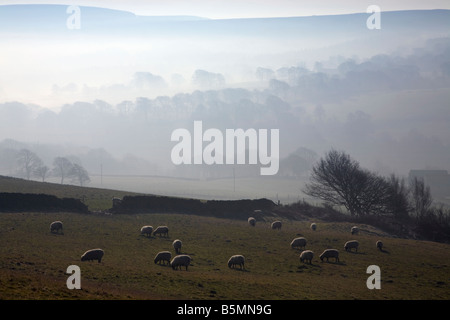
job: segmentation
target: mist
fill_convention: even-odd
[[[392,173],[406,176],[411,169],[450,169],[450,139],[448,103],[450,99],[450,12],[445,10],[382,12],[382,30],[369,30],[366,26],[367,14],[292,18],[210,20],[196,17],[169,19],[136,16],[126,12],[84,7],[80,30],[67,30],[65,6],[42,6],[52,11],[48,19],[40,18],[21,24],[11,19],[1,23],[10,26],[9,32],[1,31],[4,41],[0,62],[0,174],[18,176],[13,153],[24,148],[32,150],[50,167],[55,156],[68,156],[78,159],[91,175],[147,175],[188,179],[259,178],[259,167],[252,165],[173,165],[170,156],[175,143],[170,140],[171,133],[178,128],[193,129],[194,120],[202,120],[204,128],[231,129],[280,129],[280,169],[275,178],[288,179],[306,179],[311,165],[331,148],[344,150],[366,167],[387,176]],[[24,6],[4,6],[20,17]],[[286,192],[298,196],[300,188]],[[273,190],[273,194],[283,194],[284,190]]]

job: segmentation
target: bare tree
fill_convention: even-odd
[[[412,200],[412,204],[414,212],[418,218],[424,216],[430,209],[433,202],[429,186],[427,186],[423,180],[416,177],[410,181],[411,196]]]
[[[347,153],[332,150],[326,154],[325,158],[321,158],[316,165],[313,166],[310,178],[310,183],[307,183],[303,193],[318,198],[335,205],[342,205],[353,215],[364,216],[362,215],[379,213],[384,210],[384,206],[389,196],[389,190],[387,181],[381,177],[367,170],[361,169],[359,163],[352,159]]]
[[[17,156],[17,160],[19,168],[19,169],[25,176],[27,180],[31,180],[30,179],[35,169],[43,164],[41,159],[33,152],[27,149],[22,149],[18,152]]]
[[[65,178],[71,175],[73,166],[72,162],[67,159],[68,158],[62,157],[56,157],[53,162],[54,167],[53,171],[56,176],[60,176],[61,178],[61,184],[63,184]]]
[[[355,202],[359,209],[358,214],[362,216],[368,214],[379,214],[388,213],[386,209],[391,195],[390,190],[389,182],[385,178],[367,170],[361,170],[359,179],[360,185],[359,195],[355,198]]]
[[[86,182],[87,183],[90,182],[89,174],[88,173],[85,168],[78,164],[73,164],[72,170],[71,171],[71,175],[75,181],[76,180],[80,185],[80,186],[84,186]]]
[[[412,209],[409,200],[410,190],[406,184],[404,179],[401,179],[393,174],[392,173],[388,180],[389,186],[389,198],[386,205],[386,212],[391,214],[398,220],[406,220],[409,216],[409,214]]]
[[[50,169],[45,165],[41,165],[36,168],[33,173],[38,177],[42,179],[42,182],[45,182],[45,180],[50,171]]]

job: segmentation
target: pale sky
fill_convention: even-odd
[[[30,38],[25,36],[2,39],[2,50],[0,54],[0,101],[19,101],[55,108],[72,101],[88,101],[105,98],[111,104],[127,99],[131,100],[140,93],[128,90],[135,72],[148,72],[162,77],[169,82],[174,72],[189,80],[196,68],[215,72],[224,72],[229,81],[251,81],[239,76],[253,74],[255,68],[261,66],[277,68],[324,59],[312,51],[327,45],[322,41],[293,39],[255,38],[250,42],[237,36],[227,40],[196,37],[179,39],[154,37],[151,41],[143,41],[137,36],[124,39],[115,36],[98,38],[77,37],[75,32],[72,37],[49,38],[44,34]],[[425,1],[411,0],[323,0],[319,1],[277,0],[122,0],[61,0],[57,1],[41,0],[0,0],[0,5],[17,4],[52,4],[90,6],[129,11],[138,15],[155,16],[196,16],[213,19],[269,17],[286,17],[359,13],[366,13],[369,5],[378,5],[382,11],[426,9],[450,9],[450,1],[434,0]],[[320,53],[328,56],[332,51],[324,50]],[[154,94],[172,94],[165,92],[155,91]],[[301,57],[292,52],[302,51]],[[360,57],[364,56],[362,52],[355,53]],[[117,87],[126,88],[121,92]]]
[[[34,1],[28,0],[16,1],[0,0],[0,5],[9,4],[62,4],[100,7],[130,11],[136,14],[157,16],[166,15],[189,15],[215,19],[263,17],[281,17],[339,14],[366,12],[368,5],[377,5],[384,11],[409,10],[450,9],[450,0],[430,0],[426,1],[420,0],[344,0],[340,1],[334,0],[309,1],[297,0],[130,0],[126,1],[120,0],[70,0],[54,1],[44,0]]]

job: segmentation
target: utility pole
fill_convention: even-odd
[[[233,165],[233,192],[235,192],[235,168]]]

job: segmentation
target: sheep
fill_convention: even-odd
[[[351,233],[352,235],[360,233],[359,232],[359,228],[357,226],[353,226],[351,229]]]
[[[238,264],[240,268],[241,269],[245,269],[245,265],[244,267],[245,261],[245,257],[242,255],[232,255],[228,261],[228,267],[231,268],[233,267],[234,269]]]
[[[326,258],[328,262],[329,257],[330,258],[335,258],[337,263],[338,261],[339,263],[339,251],[336,249],[327,249],[325,250],[324,250],[322,254],[321,254],[319,258],[323,263],[323,259]]]
[[[381,251],[383,250],[383,242],[380,240],[379,239],[376,243],[376,247]]]
[[[271,228],[273,229],[277,229],[280,230],[282,225],[281,221],[275,221],[271,224]]]
[[[303,249],[306,245],[307,241],[304,237],[299,237],[294,239],[293,239],[290,245],[291,245],[291,248],[299,247],[303,247]]]
[[[151,235],[153,231],[153,227],[148,225],[147,226],[143,226],[140,231],[142,233],[140,234],[145,234],[147,236],[151,236]]]
[[[81,261],[87,261],[98,260],[98,263],[100,263],[102,258],[104,254],[104,252],[102,249],[96,248],[98,249],[92,249],[85,252],[81,257]]]
[[[175,240],[174,240],[172,244],[174,248],[176,253],[179,254],[180,254],[181,250],[182,244],[181,240],[177,239]]]
[[[60,229],[62,233],[63,230],[63,223],[60,221],[55,221],[50,224],[50,232],[54,233],[54,232],[58,233]]]
[[[188,255],[177,255],[171,260],[170,264],[173,270],[180,269],[181,271],[181,267],[184,266],[185,266],[186,270],[187,271],[191,261],[192,260],[190,256]]]
[[[158,226],[153,233],[154,237],[157,233],[158,234],[161,236],[163,235],[168,236],[168,234],[169,230],[167,226]]]
[[[165,262],[166,260],[169,265],[171,260],[172,256],[171,252],[167,251],[160,251],[162,252],[158,252],[154,259],[154,263],[157,264],[157,263],[161,264],[161,261],[163,261],[165,266]]]
[[[253,217],[249,217],[248,220],[249,225],[254,227],[256,223],[256,219]]]
[[[301,262],[305,262],[309,261],[309,265],[310,263],[311,265],[314,254],[313,251],[309,250],[305,250],[301,252],[300,256],[300,260]]]
[[[358,250],[359,242],[356,240],[350,240],[345,243],[344,248],[347,251],[351,251],[352,248],[355,248],[356,253]]]
[[[310,227],[312,231],[314,231],[318,228],[317,227],[316,223],[311,223]]]

